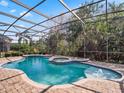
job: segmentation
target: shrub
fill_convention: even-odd
[[[9,52],[5,53],[5,57],[16,56],[23,56],[23,53],[21,52],[17,52],[13,51],[15,52]]]
[[[10,51],[9,53],[8,51],[6,54],[5,52],[5,57],[10,57],[11,55]]]
[[[24,54],[21,52],[12,52],[12,54],[11,52],[12,56],[22,56]]]

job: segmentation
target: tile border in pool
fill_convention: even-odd
[[[21,58],[21,59],[13,61],[11,61],[0,64],[0,68],[2,68],[8,70],[15,71],[23,74],[20,75],[24,81],[38,88],[45,88],[51,86],[46,84],[41,84],[34,81],[29,78],[26,74],[27,73],[25,73],[21,70],[17,69],[13,69],[7,68],[2,67],[2,65],[12,62],[21,62],[19,61],[26,59],[24,58],[28,56],[25,56]],[[94,78],[96,79],[92,78],[86,78],[84,79],[78,80],[74,82],[71,84],[55,85],[54,86],[54,87],[59,88],[66,88],[74,86],[72,84],[80,84],[85,82],[89,80],[104,80],[102,79],[98,79]],[[110,81],[114,81],[121,82],[123,79],[124,81],[124,75],[120,72],[113,69],[108,68],[103,66],[95,65],[97,64],[92,64],[84,62],[78,62],[81,64],[85,64],[92,65],[93,66],[102,68],[113,71],[120,74],[122,77],[121,79],[114,79]],[[37,56],[42,56],[43,55],[39,55]],[[32,54],[31,56],[33,56]],[[34,55],[36,56],[38,55]],[[107,80],[106,78],[105,80]]]
[[[53,56],[54,55],[49,55],[37,54],[31,54],[29,55],[23,55],[23,57],[33,56],[37,56],[46,57],[48,58]]]

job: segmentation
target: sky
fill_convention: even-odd
[[[51,17],[67,11],[67,9],[66,9],[62,6],[58,0],[46,0],[45,2],[36,8],[34,8],[42,13],[47,15]],[[11,1],[13,0],[0,0],[0,11],[3,12],[8,13],[15,16],[19,16],[18,17],[22,15],[27,11],[28,11],[28,10],[18,5],[13,2]],[[42,17],[39,15],[33,12],[30,12],[22,18],[32,21],[36,23],[38,23],[46,19],[47,18]],[[89,0],[64,0],[64,1],[71,9],[79,7],[81,4],[86,2],[87,1],[91,1]],[[17,0],[31,7],[35,6],[39,1],[40,3],[40,0]],[[15,21],[16,20],[12,18],[6,17],[0,14],[0,22],[4,22],[11,23]],[[30,27],[34,24],[30,24],[22,21],[18,21],[14,24],[17,25],[18,25],[26,27]],[[109,0],[107,1],[111,2],[116,1],[114,2],[119,3],[123,1],[124,0]],[[38,30],[40,29],[41,30],[45,28],[41,27],[36,27],[33,29],[38,29]],[[11,27],[9,30],[18,31],[15,28]],[[6,35],[14,35],[16,34],[12,33],[7,32]],[[5,29],[8,27],[0,27],[0,29]],[[43,24],[49,26],[50,22],[48,23]],[[19,31],[24,31],[24,29],[19,29]],[[97,0],[93,0],[95,1]]]

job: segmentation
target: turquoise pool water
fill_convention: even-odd
[[[121,74],[118,73],[114,71],[97,67],[91,65],[85,64],[72,63],[60,65],[56,65],[49,62],[48,59],[49,58],[41,57],[35,57],[31,56],[33,57],[26,57],[25,60],[18,62],[13,62],[5,64],[1,67],[11,68],[14,69],[18,69],[24,71],[30,79],[38,83],[44,84],[51,85],[63,84],[72,83],[78,80],[85,78],[93,78],[91,77],[106,79],[117,79],[121,78]]]

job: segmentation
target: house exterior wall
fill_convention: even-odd
[[[0,51],[2,52],[6,52],[10,50],[11,39],[7,38],[9,37],[1,36],[0,34]]]
[[[10,44],[5,42],[6,43],[0,42],[0,51],[2,52],[6,52],[10,50]]]

